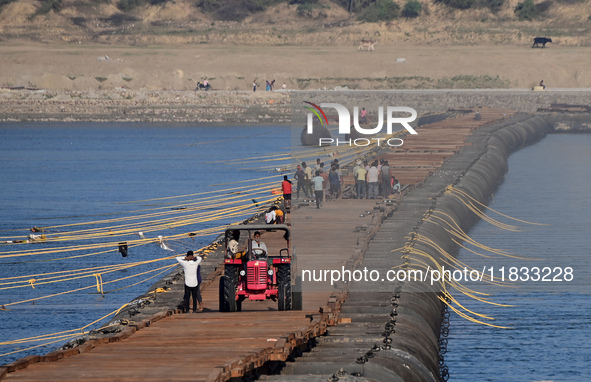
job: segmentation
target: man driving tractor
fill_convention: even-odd
[[[265,257],[267,256],[268,252],[267,248],[264,242],[260,241],[260,237],[261,235],[259,231],[256,231],[253,238],[252,243],[252,254],[251,259],[256,259],[260,258]]]

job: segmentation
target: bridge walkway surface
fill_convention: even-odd
[[[404,269],[403,249],[424,215],[433,205],[434,197],[442,192],[449,183],[464,173],[473,159],[457,161],[455,154],[461,150],[480,153],[481,137],[471,139],[473,131],[482,126],[510,118],[516,113],[506,110],[480,110],[482,120],[475,120],[473,114],[432,124],[419,131],[419,136],[406,137],[403,148],[381,155],[388,160],[394,174],[400,174],[397,167],[408,169],[416,166],[416,171],[409,171],[399,178],[403,184],[413,183],[413,190],[404,196],[404,200],[385,216],[379,230],[373,237],[357,269],[378,270],[381,274],[377,282],[363,280],[347,286],[347,298],[341,307],[338,326],[329,328],[329,333],[317,339],[314,348],[292,362],[287,362],[280,375],[265,376],[260,380],[269,381],[317,382],[329,380],[359,381],[439,381],[439,340],[429,334],[440,330],[429,318],[441,316],[435,291],[426,283],[424,289],[420,281],[410,282],[389,281],[384,276],[386,271]]]
[[[183,314],[176,308],[162,310],[115,335],[91,340],[78,347],[54,352],[44,356],[30,356],[0,368],[0,379],[10,381],[221,381],[274,371],[272,367],[288,362],[281,375],[264,377],[270,379],[293,380],[314,380],[311,375],[323,375],[321,381],[343,366],[350,373],[364,368],[354,362],[356,357],[382,339],[383,324],[391,311],[390,299],[397,285],[385,282],[357,283],[332,282],[327,279],[303,282],[303,311],[279,311],[274,302],[244,302],[242,312],[224,313],[217,312],[218,296],[217,281],[220,273],[219,266],[213,270],[211,279],[203,293],[205,312],[197,314]],[[392,256],[391,250],[403,245],[410,226],[419,220],[430,203],[428,194],[418,192],[418,198],[408,198],[398,195],[388,204],[381,200],[341,199],[324,203],[320,210],[313,203],[294,200],[295,210],[287,217],[292,226],[292,246],[296,252],[298,277],[305,270],[325,275],[334,270],[355,270],[362,264],[371,269],[384,269],[402,264],[401,256]],[[407,135],[403,148],[387,149],[365,159],[388,158],[395,177],[400,169],[401,181],[410,190],[419,186],[446,161],[466,145],[466,137],[479,126],[504,118],[509,111],[481,110],[482,120],[474,120],[474,114],[429,125],[419,131],[419,137]],[[182,289],[182,279],[174,281],[177,301]],[[327,337],[327,327],[337,325],[330,333]]]

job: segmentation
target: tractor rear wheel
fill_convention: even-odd
[[[292,310],[292,302],[291,279],[291,273],[289,264],[284,264],[277,267],[278,296],[278,311]]]
[[[226,303],[225,296],[225,276],[221,276],[219,282],[219,311],[222,312],[226,312],[228,311],[228,307]]]
[[[225,274],[223,277],[223,302],[225,310],[223,311],[232,312],[237,312],[236,295],[236,291],[238,280],[238,266],[231,266],[225,265]]]

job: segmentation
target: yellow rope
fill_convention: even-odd
[[[511,217],[493,209],[490,207],[485,205],[474,198],[467,193],[459,189],[452,186],[448,186],[451,187],[451,192],[457,192],[467,197],[482,206],[500,215],[509,219],[532,225],[543,225],[548,226],[551,224],[547,224],[531,222]]]

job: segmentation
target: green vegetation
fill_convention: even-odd
[[[206,12],[211,13],[217,20],[238,21],[242,20],[251,14],[262,11],[269,5],[276,3],[271,0],[218,0],[198,0],[194,5]]]
[[[120,0],[117,4],[117,8],[122,11],[124,12],[128,12],[143,4],[145,0]]]
[[[543,14],[547,14],[550,9],[554,3],[554,0],[546,0],[542,2],[535,5],[537,17]]]
[[[289,4],[298,4],[296,9],[298,16],[314,18],[327,17],[323,10],[331,7],[319,4],[318,0],[291,0]]]
[[[526,20],[531,21],[538,16],[538,12],[534,3],[533,0],[524,0],[523,2],[519,2],[513,11],[520,21]]]
[[[408,18],[415,18],[419,16],[422,10],[422,3],[417,0],[407,0],[402,10],[402,16]]]
[[[16,0],[0,0],[0,9],[5,5],[6,5]]]
[[[489,8],[493,12],[498,12],[502,7],[506,0],[435,0],[436,2],[440,2],[452,8],[459,9]]]
[[[376,0],[373,4],[364,9],[359,16],[358,19],[362,21],[371,22],[386,21],[390,21],[400,16],[400,6],[391,0]]]
[[[55,12],[59,12],[61,9],[61,1],[63,0],[41,0],[41,6],[28,18],[31,20],[35,19],[37,16],[46,14],[50,12],[52,10]]]
[[[505,0],[478,0],[478,7],[483,8],[489,8],[492,12],[496,13],[496,12],[500,11],[505,2]]]
[[[270,7],[280,4],[290,4],[290,10],[300,17],[319,19],[328,17],[328,8],[341,7],[350,12],[352,17],[365,22],[388,22],[400,17],[412,19],[428,13],[430,1],[416,0],[328,0],[293,0],[189,0],[193,6],[206,13],[212,21],[242,21],[249,16],[256,22],[275,24],[274,18],[271,13],[259,18],[257,14],[262,13]],[[78,27],[89,28],[94,17],[83,13],[99,5],[114,3],[120,11],[98,19],[108,25],[118,27],[138,20],[139,14],[133,12],[139,7],[154,6],[162,6],[175,0],[102,0],[77,0],[65,3],[61,0],[36,0],[37,10],[29,16],[29,21],[50,12],[63,12],[64,7],[73,7],[81,11],[82,16],[70,17],[70,22]],[[519,21],[539,19],[543,17],[551,18],[553,8],[575,6],[580,7],[589,0],[519,0],[513,11]],[[507,8],[507,0],[432,0],[455,10],[487,9],[495,13]],[[156,19],[149,24],[148,34],[194,35],[204,33],[197,27],[172,29],[170,22]],[[478,12],[478,17],[483,23],[491,21],[488,12]],[[121,27],[112,34],[131,34],[132,32]],[[280,39],[287,39],[285,30],[278,30],[276,36]],[[0,9],[6,5],[16,0],[0,0]],[[454,20],[458,12],[450,12],[448,16],[441,17]],[[494,19],[509,21],[504,14]],[[212,27],[217,34],[218,27]],[[208,43],[207,37],[201,43]]]
[[[102,83],[103,82],[107,80],[109,78],[103,77],[95,77],[96,80]]]
[[[147,5],[161,5],[173,0],[119,0],[117,4],[118,9],[124,12],[128,12],[140,6]]]
[[[368,77],[360,78],[338,77],[308,78],[296,78],[297,86],[302,90],[310,88],[342,86],[346,86],[350,89],[370,88],[375,89],[480,89],[503,88],[509,88],[511,85],[510,81],[497,76],[483,75],[460,75],[449,78],[445,77],[436,80],[430,77],[420,76],[382,77]]]
[[[511,84],[509,80],[502,79],[498,75],[494,77],[487,75],[482,75],[478,76],[472,75],[459,75],[450,78],[446,77],[438,80],[437,83],[436,88],[443,89],[474,89],[509,88]]]
[[[475,0],[436,0],[437,2],[441,2],[446,5],[452,8],[461,9],[467,9],[472,8],[475,2]]]

